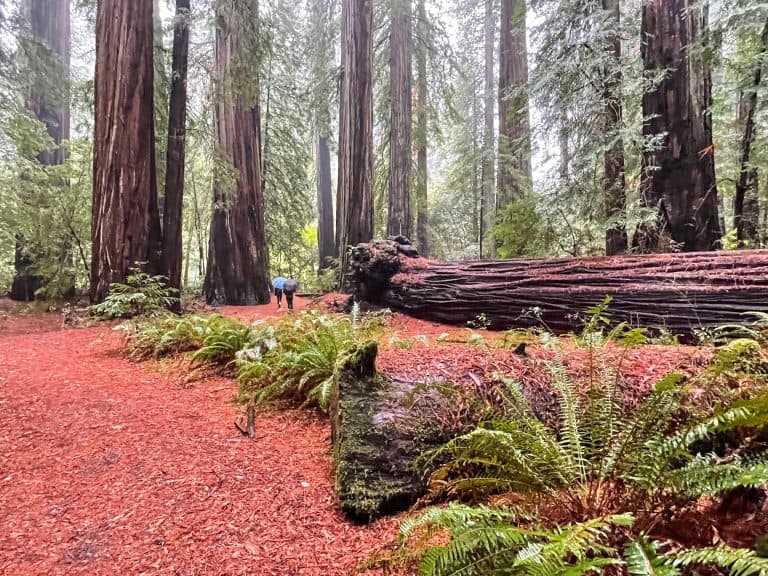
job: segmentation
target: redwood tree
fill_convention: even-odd
[[[758,229],[759,217],[759,208],[757,194],[758,177],[756,168],[751,164],[751,153],[754,142],[756,125],[755,114],[757,109],[758,93],[761,84],[763,69],[763,57],[768,51],[768,21],[766,21],[761,36],[760,57],[753,73],[752,84],[748,90],[741,93],[739,101],[739,125],[744,127],[742,141],[739,178],[736,183],[736,193],[734,201],[734,226],[737,231],[737,238],[740,246],[755,245],[759,239]]]
[[[107,295],[110,283],[124,281],[130,268],[144,262],[149,271],[156,272],[160,269],[161,239],[156,180],[153,93],[153,0],[102,0],[98,4],[96,26],[95,116],[92,230],[91,300],[98,303]]]
[[[168,136],[166,162],[164,207],[163,214],[163,274],[168,277],[170,286],[179,289],[181,285],[181,275],[183,250],[182,243],[182,224],[185,166],[185,144],[187,101],[187,77],[189,38],[189,30],[188,23],[190,7],[190,0],[176,0],[176,16],[175,20],[172,59],[172,69],[168,120]]]
[[[30,28],[33,52],[38,55],[40,61],[33,64],[42,70],[30,75],[35,79],[26,97],[27,107],[32,115],[45,125],[46,131],[57,147],[41,153],[37,158],[42,165],[58,165],[66,161],[66,151],[59,146],[63,140],[69,139],[70,123],[69,95],[70,33],[70,0],[26,0],[26,14]],[[36,291],[42,287],[43,279],[34,270],[34,263],[24,238],[18,237],[16,242],[15,263],[15,274],[10,293],[11,298],[17,300],[33,300]]]
[[[416,123],[414,142],[417,158],[416,178],[414,184],[414,192],[416,199],[416,235],[419,252],[425,257],[429,257],[428,220],[428,165],[427,161],[428,129],[428,93],[427,70],[427,20],[425,0],[417,0],[416,8],[417,16],[417,30],[415,47],[417,100]]]
[[[372,46],[373,0],[343,0],[341,37],[342,70],[340,108],[340,122],[337,194],[337,248],[344,268],[346,261],[347,247],[371,240],[373,233],[373,190],[372,186],[373,170],[372,151],[373,147]]]
[[[218,94],[214,112],[214,126],[219,153],[233,165],[235,175],[234,182],[217,181],[214,186],[214,192],[208,262],[204,288],[208,304],[250,305],[269,303],[268,255],[264,216],[264,201],[261,174],[260,110],[259,106],[258,63],[254,61],[258,18],[258,0],[219,0],[216,7],[217,21],[215,48],[215,66]]]
[[[525,0],[502,0],[499,46],[499,135],[498,188],[498,207],[502,208],[511,202],[521,199],[532,186],[529,109],[527,96],[525,89],[528,79],[526,24],[526,9]]]
[[[481,167],[482,197],[480,247],[481,256],[493,256],[495,249],[492,239],[487,249],[483,252],[483,240],[492,238],[492,231],[495,224],[496,209],[494,143],[494,53],[496,22],[494,0],[485,0],[484,35],[484,93],[483,97],[484,105],[483,158]]]
[[[387,228],[388,235],[403,235],[410,238],[412,225],[410,204],[412,111],[411,32],[411,0],[392,0],[389,41],[390,57],[389,61],[390,84],[389,192]]]
[[[646,71],[653,76],[668,71],[658,86],[643,96],[643,115],[648,119],[642,130],[646,137],[663,136],[662,146],[644,152],[642,198],[644,206],[656,213],[655,221],[639,228],[635,241],[640,251],[668,251],[676,249],[687,251],[712,250],[719,244],[721,233],[719,223],[710,109],[711,105],[711,75],[707,65],[690,50],[698,41],[707,39],[707,7],[699,5],[693,8],[691,0],[649,0],[642,7],[642,54]]]
[[[603,77],[604,129],[609,141],[603,155],[604,165],[604,185],[606,209],[606,216],[610,224],[606,232],[605,246],[607,256],[626,253],[628,242],[625,221],[626,215],[625,166],[623,141],[618,133],[622,125],[621,78],[620,68],[621,40],[618,31],[620,23],[620,0],[602,0],[602,6],[609,16],[608,24],[611,30],[606,49],[609,63]]]

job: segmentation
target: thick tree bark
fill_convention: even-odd
[[[644,178],[641,192],[644,206],[657,213],[656,221],[639,229],[635,239],[636,247],[643,252],[680,250],[687,251],[713,250],[719,245],[721,234],[719,223],[712,134],[711,103],[711,74],[706,64],[690,52],[691,47],[707,36],[707,8],[690,0],[650,0],[642,7],[642,52],[646,71],[652,75],[670,70],[655,90],[645,93],[643,99],[643,116],[649,119],[642,129],[646,137],[665,135],[660,149],[646,151],[643,158]]]
[[[258,77],[249,78],[247,84],[243,79],[242,58],[247,57],[242,52],[246,33],[255,33],[244,28],[255,24],[250,19],[258,17],[258,0],[248,0],[249,13],[247,18],[238,12],[229,0],[220,1],[217,7],[217,20],[221,25],[216,29],[215,66],[220,95],[214,109],[215,131],[219,152],[231,162],[236,174],[236,183],[215,182],[207,271],[204,286],[206,301],[211,304],[246,305],[264,304],[269,302],[268,252],[266,238],[261,170],[260,118]]]
[[[526,9],[525,0],[502,0],[499,48],[499,150],[498,173],[498,207],[502,209],[511,202],[520,200],[532,189],[532,176],[529,107],[527,95],[525,91],[528,79],[526,21]]]
[[[480,256],[492,256],[495,252],[495,243],[493,237],[496,215],[496,207],[494,141],[494,53],[496,22],[495,17],[494,0],[485,0],[484,35],[484,54],[485,58],[484,71],[484,120],[482,174],[482,188]]]
[[[372,90],[373,24],[373,0],[342,0],[342,73],[341,88],[339,150],[337,190],[337,248],[343,270],[347,257],[347,246],[370,240],[373,235],[373,94]]]
[[[412,222],[410,202],[411,169],[412,95],[411,46],[411,0],[392,0],[389,43],[390,55],[390,92],[389,185],[387,231],[388,235],[398,235],[411,236]]]
[[[318,240],[320,260],[320,269],[329,268],[336,254],[334,232],[332,184],[330,154],[328,142],[328,137],[318,136],[316,144],[317,195],[318,207]]]
[[[751,163],[751,152],[755,137],[755,114],[757,107],[757,94],[761,84],[762,74],[764,65],[761,58],[754,71],[752,85],[748,92],[741,92],[739,106],[739,125],[744,127],[744,132],[742,140],[739,178],[736,183],[736,193],[734,201],[734,226],[737,231],[737,238],[740,246],[755,245],[759,240],[758,227],[759,223],[758,186],[757,170]],[[766,21],[761,36],[761,44],[760,57],[768,51],[768,21]]]
[[[605,244],[607,256],[625,253],[628,246],[628,240],[625,222],[626,215],[625,166],[623,140],[618,132],[623,125],[622,113],[620,60],[621,56],[621,42],[618,30],[620,23],[620,0],[602,0],[602,8],[610,14],[609,25],[612,31],[608,39],[607,53],[611,63],[604,75],[604,88],[603,99],[605,104],[604,119],[604,131],[610,140],[604,154],[604,189],[606,208],[606,217],[610,224],[606,232]]]
[[[430,253],[428,226],[428,93],[427,64],[427,16],[425,4],[425,0],[417,0],[417,29],[415,51],[416,63],[417,105],[414,143],[417,157],[417,164],[414,191],[416,199],[416,238],[419,251],[426,256]]]
[[[168,133],[163,221],[163,274],[167,276],[171,287],[180,289],[183,251],[182,236],[183,226],[183,202],[185,178],[185,148],[187,101],[187,77],[189,38],[190,33],[188,23],[190,7],[190,0],[176,0],[176,19],[174,27],[171,84],[168,121]]]
[[[107,295],[110,283],[124,281],[131,267],[143,261],[152,273],[160,269],[161,238],[155,167],[153,84],[153,0],[147,0],[102,0],[98,5],[96,29],[94,168],[92,225],[91,301],[100,302]]]
[[[608,309],[611,319],[658,330],[665,329],[687,335],[699,327],[713,327],[725,324],[742,324],[753,320],[744,313],[753,311],[768,312],[768,251],[717,252],[540,260],[515,260],[468,262],[436,262],[404,255],[402,247],[391,241],[356,246],[351,258],[352,282],[358,298],[429,320],[462,325],[484,314],[494,329],[543,325],[558,332],[578,329],[586,309],[599,303],[609,296],[613,299]]]
[[[48,166],[61,164],[66,161],[67,151],[59,146],[63,140],[69,139],[70,123],[69,90],[70,44],[70,0],[26,0],[26,13],[36,51],[43,61],[36,64],[44,66],[44,72],[26,96],[26,104],[31,114],[44,124],[47,132],[57,147],[43,152],[37,157],[40,163]],[[35,263],[30,255],[25,238],[18,236],[16,242],[14,278],[9,296],[13,299],[26,301],[34,299],[36,291],[43,287],[44,279],[35,272]]]

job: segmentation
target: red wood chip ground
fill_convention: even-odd
[[[158,371],[150,364],[134,364],[120,357],[120,337],[105,326],[74,330],[57,330],[25,334],[0,323],[0,575],[107,574],[230,575],[338,575],[350,573],[358,562],[393,536],[398,520],[390,519],[366,528],[346,523],[334,509],[328,423],[300,413],[270,413],[257,416],[257,440],[244,439],[234,428],[233,382],[222,379],[203,380],[182,388],[182,374]]]

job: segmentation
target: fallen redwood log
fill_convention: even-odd
[[[768,250],[662,254],[631,256],[519,260],[440,262],[420,258],[404,237],[358,245],[353,249],[350,261],[351,284],[356,298],[428,320],[451,324],[465,325],[483,314],[493,330],[544,325],[556,333],[578,329],[586,309],[600,303],[609,295],[612,299],[608,312],[612,319],[655,330],[663,329],[680,334],[691,334],[694,330],[729,324],[748,324],[754,321],[749,312],[768,312]]]

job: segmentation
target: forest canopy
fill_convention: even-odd
[[[103,299],[111,282],[124,280],[131,267],[142,264],[188,293],[204,293],[209,302],[256,303],[265,301],[269,278],[280,274],[296,277],[307,291],[320,291],[334,284],[333,266],[346,258],[347,246],[390,235],[407,235],[423,255],[438,259],[545,257],[763,247],[766,241],[768,188],[768,113],[765,68],[768,57],[768,4],[754,0],[689,1],[459,0],[143,0],[128,4],[113,0],[2,0],[0,8],[0,289],[18,299],[57,298],[89,293],[95,302]],[[118,53],[115,42],[131,48]]]

